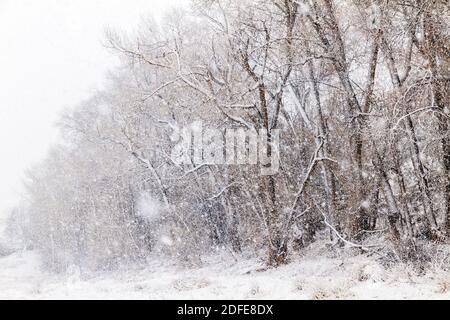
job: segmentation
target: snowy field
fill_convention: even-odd
[[[54,275],[41,270],[39,256],[33,252],[20,252],[0,259],[0,299],[7,299],[448,299],[450,299],[450,273],[435,271],[420,276],[411,266],[399,265],[387,270],[372,259],[363,256],[331,257],[330,253],[314,259],[314,254],[322,253],[320,249],[313,248],[301,257],[297,257],[288,265],[275,270],[260,271],[262,264],[255,260],[244,259],[238,262],[230,256],[225,255],[216,257],[204,262],[202,267],[188,269],[173,265],[162,265],[155,262],[144,268],[130,268],[113,272],[94,274],[81,274],[75,268],[63,275]]]

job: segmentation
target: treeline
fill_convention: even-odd
[[[143,21],[132,36],[108,31],[107,46],[121,57],[123,65],[110,73],[107,88],[67,113],[60,121],[63,142],[52,150],[47,159],[28,174],[26,211],[30,218],[27,235],[44,254],[47,265],[57,271],[75,264],[91,269],[110,268],[132,261],[144,261],[153,252],[193,263],[219,247],[237,253],[251,249],[274,267],[286,262],[291,252],[306,247],[321,234],[328,233],[332,244],[372,250],[366,243],[369,236],[376,234],[390,246],[399,260],[417,259],[419,245],[447,241],[450,230],[450,134],[449,130],[450,46],[450,14],[448,1],[390,1],[198,0],[192,2],[190,11],[174,10],[160,25],[151,20]],[[258,130],[266,135],[266,150],[279,156],[279,170],[268,175],[261,174],[260,166],[252,164],[235,165],[200,163],[189,150],[182,165],[172,156],[181,130],[200,120],[205,128]],[[279,145],[274,147],[274,132],[280,131]]]

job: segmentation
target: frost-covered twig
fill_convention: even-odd
[[[373,251],[369,248],[371,247],[379,247],[375,245],[368,246],[357,244],[348,240],[343,237],[333,225],[328,222],[326,214],[322,211],[318,205],[314,202],[317,209],[321,214],[324,220],[323,219],[324,224],[328,226],[336,235],[343,242],[351,247],[359,248],[365,251]]]
[[[218,198],[226,191],[231,187],[239,183],[236,182],[234,182],[225,187],[218,193],[211,197],[206,200],[209,200],[210,201]]]

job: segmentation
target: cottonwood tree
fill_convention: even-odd
[[[29,173],[27,209],[30,215],[30,237],[43,252],[50,268],[61,270],[73,264],[93,269],[116,266],[127,261],[143,262],[150,257],[174,258],[190,263],[199,263],[203,255],[224,247],[235,256],[247,250],[263,256],[271,267],[286,263],[292,250],[300,250],[326,233],[330,235],[331,245],[355,247],[364,251],[373,250],[368,235],[375,234],[402,259],[415,259],[421,244],[447,241],[449,226],[450,163],[449,104],[449,14],[445,1],[406,1],[196,0],[190,10],[175,10],[159,25],[153,20],[144,20],[133,34],[124,35],[108,30],[106,45],[122,59],[121,67],[111,71],[106,88],[67,113],[60,121],[63,142],[50,153],[47,160]],[[259,152],[267,158],[277,157],[280,166],[273,171],[269,163],[208,161],[207,151],[195,149],[191,141],[174,156],[185,130],[195,129],[200,122],[203,129],[215,129],[223,139],[240,139],[233,132],[243,132],[240,142],[248,147],[251,139],[244,134],[257,133],[263,136]],[[213,138],[203,134],[201,143],[211,149]],[[229,152],[224,145],[220,152],[225,160]]]

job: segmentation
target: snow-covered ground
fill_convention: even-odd
[[[34,252],[19,252],[7,257],[0,258],[0,299],[450,299],[450,274],[436,271],[419,276],[412,268],[402,265],[387,270],[370,258],[360,255],[341,257],[322,255],[314,257],[318,250],[310,250],[307,254],[296,258],[288,265],[275,270],[260,271],[262,264],[253,259],[243,259],[237,262],[230,256],[217,256],[204,262],[203,266],[194,269],[152,262],[146,268],[129,268],[119,271],[94,274],[80,274],[75,267],[63,275],[55,275],[41,270],[39,255]]]

